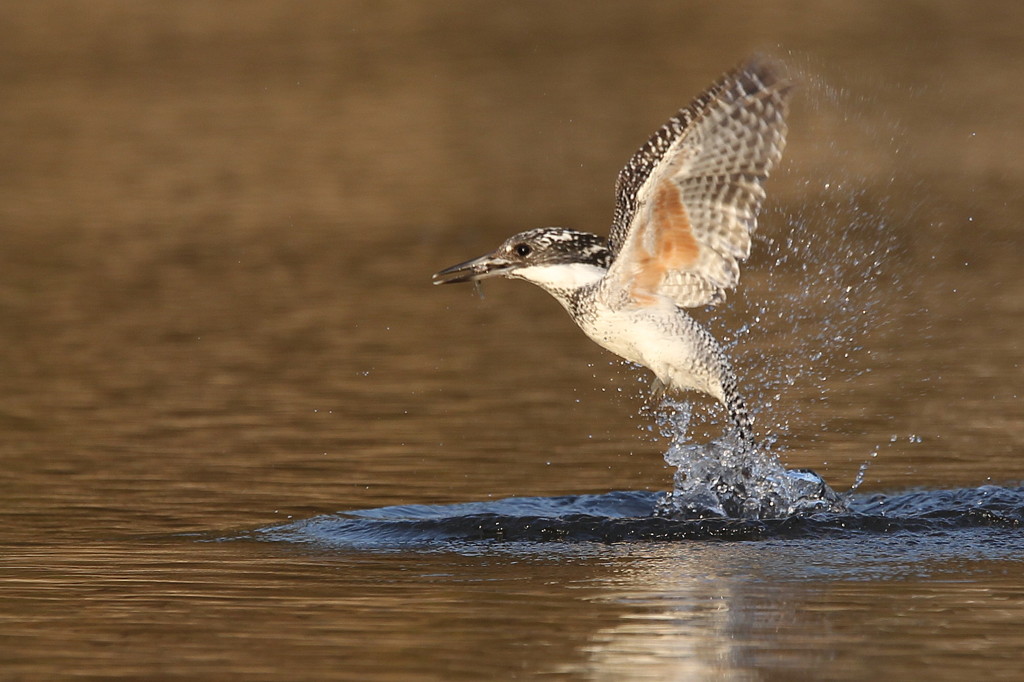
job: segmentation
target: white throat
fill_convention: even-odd
[[[509,276],[529,281],[549,291],[572,291],[596,283],[607,273],[606,269],[595,265],[580,263],[559,264],[530,266],[516,270]]]

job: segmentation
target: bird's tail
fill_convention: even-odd
[[[755,444],[753,428],[753,419],[742,396],[738,390],[736,381],[730,371],[729,379],[722,388],[722,402],[728,414],[729,419],[735,427],[736,431],[742,442],[748,445]],[[670,390],[668,386],[656,377],[652,381],[650,391],[651,397],[660,402]]]
[[[747,444],[754,444],[753,419],[742,396],[738,390],[735,379],[730,373],[728,381],[723,385],[724,405],[728,413],[729,418],[735,426],[740,439]]]

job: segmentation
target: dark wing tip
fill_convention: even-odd
[[[754,95],[763,90],[769,90],[787,94],[796,86],[796,82],[783,62],[764,53],[755,53],[742,62],[726,76],[725,81],[733,80],[742,91],[743,95]]]

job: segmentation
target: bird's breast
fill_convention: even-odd
[[[659,311],[651,311],[644,309],[618,309],[609,307],[597,302],[587,315],[580,316],[577,321],[582,330],[599,345],[629,361],[650,367],[654,359],[650,350],[661,347],[670,353],[670,348],[678,345],[678,326],[672,313],[664,314]]]

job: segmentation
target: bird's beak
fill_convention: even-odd
[[[512,270],[513,264],[506,259],[489,254],[472,260],[449,267],[434,274],[432,280],[435,285],[473,281],[502,275]]]

